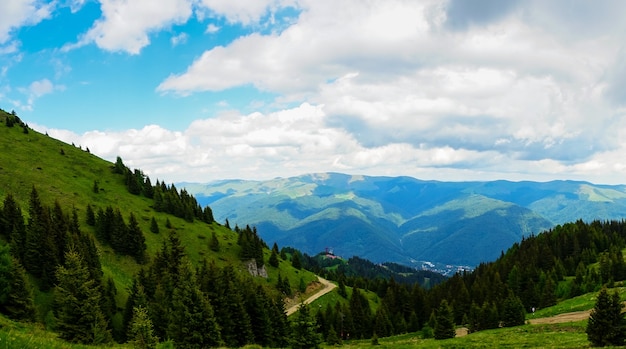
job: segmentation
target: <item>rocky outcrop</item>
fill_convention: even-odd
[[[269,277],[268,276],[266,268],[265,270],[265,265],[258,267],[255,259],[252,259],[246,263],[247,269],[249,273],[253,276],[259,276],[265,278]]]

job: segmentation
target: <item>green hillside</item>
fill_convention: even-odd
[[[271,254],[267,246],[259,250],[260,255],[256,254],[258,265],[263,263],[268,277],[251,277],[248,272],[246,247],[260,245],[253,241],[241,242],[241,236],[257,236],[247,227],[226,227],[214,221],[208,222],[190,217],[179,218],[175,215],[155,210],[155,201],[144,194],[138,195],[130,194],[126,177],[115,171],[116,165],[97,157],[79,145],[70,145],[32,130],[16,116],[0,110],[0,202],[11,195],[21,210],[28,233],[30,226],[29,207],[32,193],[36,192],[44,210],[48,209],[52,213],[56,204],[65,216],[70,217],[75,213],[81,232],[94,241],[102,271],[102,291],[112,289],[105,284],[111,279],[114,286],[114,302],[110,326],[114,335],[121,330],[125,308],[139,273],[155,270],[152,261],[157,262],[172,246],[172,234],[180,243],[183,252],[182,259],[191,261],[190,270],[199,283],[210,276],[220,278],[234,272],[231,287],[243,288],[246,283],[253,282],[257,286],[245,286],[247,292],[255,292],[255,287],[261,287],[268,296],[274,298],[280,295],[277,284],[278,278],[291,285],[290,295],[296,294],[299,284],[310,284],[318,278],[312,273],[294,268],[289,261],[279,259],[276,267],[266,264]],[[130,223],[131,215],[135,217],[145,242],[146,256],[142,265],[127,253],[121,254],[115,250],[111,243],[103,242],[98,235],[99,226],[88,223],[88,206],[97,214],[109,208],[120,212],[124,223]],[[51,328],[56,287],[46,287],[43,279],[30,274],[30,283],[35,286],[34,293],[37,312],[37,321]],[[0,224],[0,245],[10,246],[15,256],[15,243]],[[46,277],[53,277],[56,265],[43,259],[39,263],[49,270]],[[74,246],[52,246],[56,250],[79,248]],[[170,194],[175,187],[161,183],[168,192],[164,197]],[[154,219],[158,228],[158,233],[152,232]],[[186,191],[174,192],[181,197],[186,196]],[[0,203],[0,223],[4,220]],[[224,344],[230,343],[224,338]],[[102,299],[106,298],[103,291]]]

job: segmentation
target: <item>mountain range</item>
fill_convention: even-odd
[[[356,176],[337,173],[321,173],[262,181],[238,180],[224,180],[207,183],[178,183],[195,196],[201,205],[210,205],[217,221],[229,221],[230,225],[252,225],[257,227],[260,236],[269,243],[276,242],[282,246],[292,246],[312,255],[330,248],[337,255],[348,257],[356,255],[377,262],[392,262],[411,264],[423,261],[457,265],[475,266],[480,263],[494,260],[514,243],[531,234],[537,234],[566,222],[617,219],[626,218],[626,185],[600,185],[578,181],[533,182],[529,181],[447,182],[401,177]]]

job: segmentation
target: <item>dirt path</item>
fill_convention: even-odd
[[[314,294],[305,300],[304,301],[305,304],[309,304],[316,300],[322,296],[330,292],[337,287],[335,284],[325,279],[318,276],[318,281],[325,286]],[[297,311],[300,304],[298,303],[288,308],[286,311],[287,316],[291,315]]]
[[[570,322],[580,321],[584,320],[588,318],[590,314],[590,310],[582,311],[566,313],[557,315],[550,317],[531,319],[529,321],[530,324],[550,324]]]

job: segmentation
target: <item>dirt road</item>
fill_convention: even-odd
[[[337,287],[335,284],[329,281],[318,276],[318,281],[325,286],[314,294],[305,300],[304,301],[305,304],[309,304],[316,300],[322,296],[330,292]],[[300,304],[295,304],[287,309],[286,312],[287,316],[291,315],[297,311]]]
[[[550,317],[531,319],[529,320],[530,324],[549,324],[570,322],[581,321],[589,318],[590,310],[585,311],[581,311],[561,314]]]

